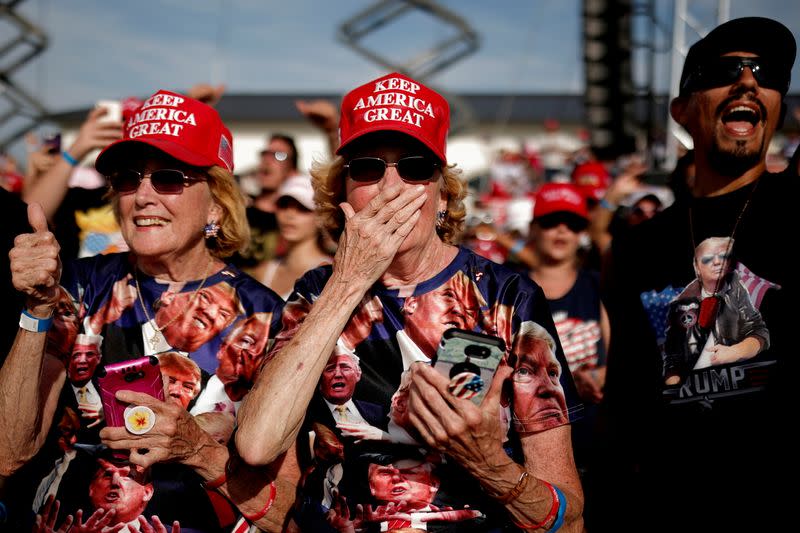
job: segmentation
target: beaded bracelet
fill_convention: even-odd
[[[552,532],[556,531],[555,526],[558,521],[558,516],[561,510],[562,502],[565,503],[564,497],[556,487],[545,481],[540,480],[541,483],[545,485],[550,489],[552,496],[552,503],[551,508],[546,517],[540,522],[532,524],[522,524],[514,520],[513,521],[516,526],[522,529],[537,529],[543,527],[554,517],[557,517],[555,522],[549,531]],[[562,524],[563,522],[563,515],[562,517]]]
[[[250,515],[246,514],[242,512],[243,517],[250,522],[255,522],[259,520],[265,516],[273,504],[276,497],[277,491],[274,481],[270,483],[270,495],[263,509],[257,513]]]

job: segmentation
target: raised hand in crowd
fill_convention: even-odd
[[[52,218],[64,199],[73,169],[93,150],[101,149],[122,137],[123,122],[107,119],[108,109],[99,106],[89,112],[85,121],[81,126],[73,143],[52,161],[39,161],[38,168],[48,167],[46,171],[39,174],[27,184],[23,194],[23,199],[28,203],[35,202],[41,204],[48,219]]]
[[[611,242],[612,237],[609,231],[609,226],[617,208],[628,196],[644,188],[640,178],[649,168],[647,164],[638,159],[632,159],[622,171],[612,181],[606,192],[603,200],[590,214],[589,234],[594,243],[601,252],[607,249]]]
[[[314,100],[296,100],[295,105],[299,112],[304,115],[309,122],[318,128],[325,134],[328,141],[331,155],[334,153],[338,145],[338,128],[339,114],[337,108],[332,102],[322,99]]]
[[[226,86],[223,84],[213,85],[205,83],[199,83],[194,85],[188,90],[187,95],[188,96],[213,107],[217,105],[223,96],[226,90]]]

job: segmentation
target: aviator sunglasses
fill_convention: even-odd
[[[695,70],[688,76],[681,87],[681,91],[705,89],[720,87],[731,85],[737,81],[745,68],[749,68],[760,87],[772,89],[784,93],[788,90],[789,80],[785,72],[778,65],[763,58],[755,57],[723,56],[708,61],[697,66]]]
[[[402,180],[409,182],[420,182],[431,181],[435,171],[441,164],[429,157],[423,156],[409,156],[401,158],[395,163],[389,163],[378,157],[361,157],[350,160],[344,167],[348,172],[351,179],[357,182],[371,182],[380,180],[384,176],[387,167],[395,167]]]
[[[703,255],[700,259],[700,261],[703,265],[707,265],[711,263],[717,258],[720,262],[725,262],[730,258],[731,254],[728,252],[719,252],[721,253]]]
[[[155,191],[161,194],[181,194],[184,188],[189,186],[194,183],[202,181],[206,181],[206,177],[198,177],[186,175],[183,171],[172,169],[160,169],[147,173],[140,172],[132,169],[123,169],[114,172],[108,177],[112,188],[120,194],[126,194],[134,192],[138,189],[140,183],[145,177],[149,177],[152,186]]]

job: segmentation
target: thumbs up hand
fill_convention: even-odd
[[[16,237],[13,248],[9,253],[12,282],[15,288],[27,296],[27,308],[34,316],[45,317],[51,315],[58,299],[58,289],[61,273],[60,248],[53,234],[48,230],[47,221],[41,205],[34,203],[28,206],[28,219],[34,233],[22,234]]]

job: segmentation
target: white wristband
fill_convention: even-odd
[[[53,320],[52,316],[44,319],[36,317],[30,314],[25,310],[23,310],[20,316],[19,326],[23,329],[36,333],[43,332],[47,332],[51,327]]]

